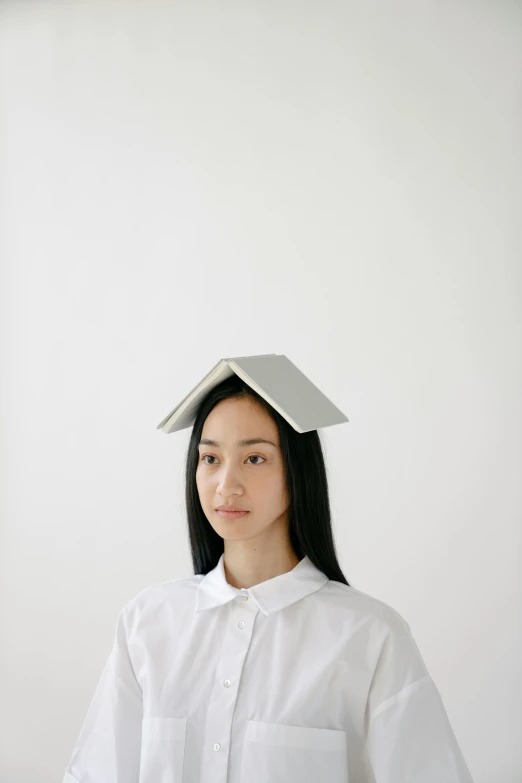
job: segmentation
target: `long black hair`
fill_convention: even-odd
[[[338,563],[333,536],[326,470],[319,434],[317,430],[299,433],[268,403],[238,376],[234,374],[213,388],[200,403],[193,426],[186,458],[186,483],[185,494],[190,545],[195,574],[206,574],[215,567],[224,551],[224,540],[211,526],[201,506],[196,480],[199,452],[198,446],[205,421],[211,410],[221,401],[227,398],[250,398],[263,407],[275,422],[279,431],[280,446],[289,496],[289,530],[290,542],[300,561],[306,554],[313,564],[330,579],[349,585]]]

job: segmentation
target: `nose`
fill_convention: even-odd
[[[242,489],[241,484],[234,474],[235,470],[230,466],[227,468],[223,468],[220,474],[220,479],[218,485],[217,492],[224,497],[230,497],[233,495],[242,494]]]

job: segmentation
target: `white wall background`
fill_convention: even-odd
[[[60,780],[112,642],[117,612],[148,584],[192,574],[184,512],[183,467],[189,431],[165,437],[155,426],[221,356],[285,352],[347,415],[351,423],[324,431],[339,559],[350,584],[392,605],[407,620],[446,706],[451,722],[476,783],[514,783],[521,780],[522,593],[521,588],[522,347],[520,198],[522,165],[521,52],[522,5],[508,2],[341,2],[94,2],[0,2],[1,220],[1,614],[0,783],[49,783]]]

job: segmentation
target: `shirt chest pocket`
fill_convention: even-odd
[[[242,754],[240,779],[241,783],[326,783],[349,783],[347,757],[346,735],[343,730],[303,727],[252,721],[247,721]]]
[[[139,783],[181,783],[182,779],[185,746],[186,718],[144,717],[142,723],[141,755]]]

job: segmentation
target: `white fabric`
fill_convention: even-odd
[[[237,589],[226,581],[223,556],[211,572],[149,586],[128,602],[119,613],[113,646],[92,699],[62,783],[474,783],[459,748],[442,701],[405,620],[388,605],[345,584],[330,580],[305,556],[293,570],[247,589]]]

